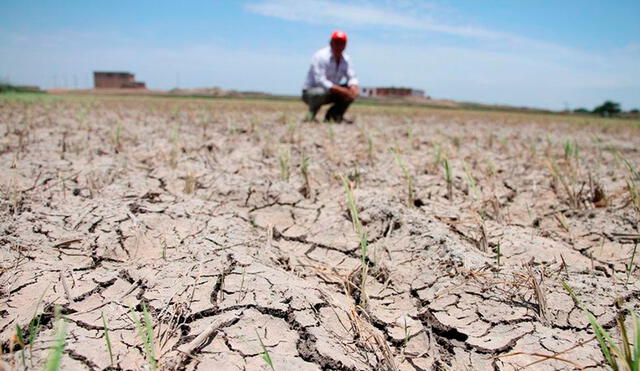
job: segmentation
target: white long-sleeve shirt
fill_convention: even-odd
[[[335,84],[340,85],[342,79],[346,78],[348,85],[359,85],[349,56],[343,53],[339,66],[331,53],[331,48],[328,46],[317,51],[311,59],[311,63],[303,89],[318,87],[323,87],[328,90]]]

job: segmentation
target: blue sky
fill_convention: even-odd
[[[129,70],[152,89],[217,86],[228,89],[255,90],[284,94],[299,94],[311,53],[326,45],[330,32],[339,27],[350,35],[347,52],[351,55],[361,84],[365,86],[393,85],[420,88],[435,98],[540,107],[554,109],[585,107],[591,108],[607,99],[619,101],[626,110],[640,105],[640,0],[601,1],[493,0],[430,1],[304,0],[186,1],[24,1],[2,0],[0,4],[0,78],[18,84],[33,84],[45,87],[91,87],[93,70]]]

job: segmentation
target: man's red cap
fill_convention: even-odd
[[[346,33],[340,30],[336,30],[332,33],[331,38],[331,40],[341,40],[345,42],[347,42],[347,37]]]

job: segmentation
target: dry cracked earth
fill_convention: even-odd
[[[633,198],[631,185],[640,183],[632,169],[640,163],[638,123],[565,116],[463,111],[387,106],[354,106],[355,125],[300,123],[304,107],[298,102],[97,97],[26,97],[0,98],[0,342],[4,369],[42,369],[56,334],[55,308],[59,308],[66,331],[61,367],[66,370],[147,369],[191,370],[320,370],[545,369],[604,368],[603,358],[584,312],[563,286],[563,282],[612,334],[617,334],[615,318],[639,307],[640,286],[632,257],[634,244],[640,240],[638,198]],[[364,259],[340,174],[352,191],[368,245]],[[147,308],[153,336],[148,337],[134,324]],[[448,183],[445,163],[452,172]],[[29,326],[36,317],[41,325]]]

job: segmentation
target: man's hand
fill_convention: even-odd
[[[334,84],[331,88],[330,91],[332,93],[337,94],[348,100],[355,100],[359,93],[359,90],[357,85],[352,85],[348,87],[344,87],[339,85]]]
[[[352,93],[353,97],[353,100],[355,100],[359,94],[359,89],[357,85],[351,85],[350,84],[349,89]]]

